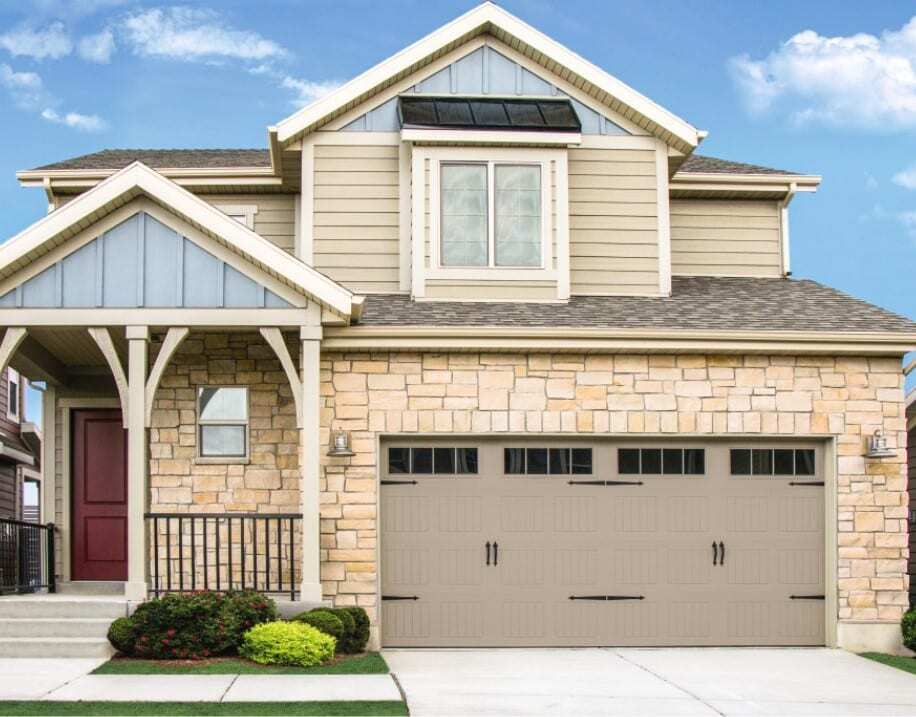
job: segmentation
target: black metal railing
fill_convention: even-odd
[[[56,590],[54,566],[55,562],[54,523],[44,524],[0,518],[0,594],[11,594],[35,592],[45,589],[52,593]]]
[[[298,595],[298,563],[301,559],[301,514],[259,514],[245,513],[223,514],[201,513],[146,513],[149,540],[151,592],[156,596],[172,592],[180,593],[203,590],[222,591],[252,589],[265,593],[288,594],[293,601]]]

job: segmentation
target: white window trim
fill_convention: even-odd
[[[23,394],[22,389],[22,378],[18,371],[10,367],[7,370],[7,418],[17,423],[21,423]],[[11,410],[11,402],[10,397],[13,392],[13,385],[15,382],[17,397],[16,403],[17,409],[16,413]]]
[[[197,387],[197,394],[195,398],[195,407],[196,417],[195,421],[196,441],[197,445],[195,463],[216,463],[220,464],[231,463],[248,463],[250,459],[251,428],[250,423],[251,414],[250,391],[248,386],[227,385],[202,385]],[[200,415],[200,404],[201,392],[205,389],[224,389],[222,388],[242,389],[246,390],[246,418],[242,420],[219,419],[215,420],[203,420]],[[221,426],[225,425],[238,426],[245,426],[245,455],[202,455],[202,444],[201,427],[209,425]]]
[[[429,158],[429,218],[430,266],[425,269],[427,279],[436,279],[549,281],[557,279],[558,273],[554,267],[555,259],[552,246],[554,193],[551,184],[551,163],[566,157],[566,151],[537,148],[424,148],[423,154]],[[495,164],[520,164],[539,165],[541,170],[542,242],[542,265],[538,267],[447,267],[441,265],[440,204],[440,168],[443,163],[486,163],[488,167],[488,229],[489,253],[493,252],[494,233],[493,192],[494,175],[493,168]],[[557,171],[556,182],[567,182],[566,176]],[[558,247],[562,240],[558,233]]]
[[[252,231],[254,230],[254,218],[258,211],[258,206],[253,204],[214,204],[215,207],[227,215],[236,220],[243,219],[242,224]]]

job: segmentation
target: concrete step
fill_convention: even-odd
[[[24,638],[2,637],[0,641],[0,654],[5,657],[26,658],[71,658],[94,657],[105,658],[115,654],[113,649],[105,638],[43,637]]]
[[[125,583],[120,581],[72,581],[59,583],[57,587],[57,594],[72,595],[107,596],[118,597],[124,595]]]
[[[105,638],[112,619],[108,618],[15,618],[11,619],[0,616],[0,638],[25,638],[29,637],[40,638]]]
[[[44,595],[40,596],[11,596],[0,598],[0,619],[99,619],[106,618],[110,620],[128,615],[128,602],[122,598],[95,598],[75,596]]]

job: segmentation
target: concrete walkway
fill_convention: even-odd
[[[412,717],[475,715],[577,717],[588,715],[648,717],[663,716],[754,716],[765,715],[832,716],[848,715],[879,716],[916,715],[916,676],[839,650],[819,649],[683,648],[679,649],[622,649],[384,650],[384,657],[404,689]]]
[[[391,675],[97,675],[87,674],[106,660],[66,659],[0,659],[0,700],[93,701],[135,702],[142,701],[199,702],[293,702],[316,701],[373,701],[402,700],[400,692]]]

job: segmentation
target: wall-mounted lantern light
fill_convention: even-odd
[[[881,458],[892,457],[896,455],[896,451],[887,445],[887,438],[879,427],[868,440],[868,449],[865,455],[868,458]]]
[[[330,447],[327,455],[333,457],[348,457],[356,455],[350,447],[349,433],[345,431],[336,431],[332,433]]]

